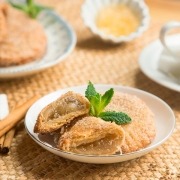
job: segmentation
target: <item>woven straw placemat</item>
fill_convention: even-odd
[[[72,1],[46,0],[42,1],[47,5],[55,6],[56,11],[62,15],[73,27],[76,32],[78,41],[74,50],[70,56],[64,61],[54,67],[32,76],[24,78],[0,82],[0,92],[7,94],[9,103],[11,109],[19,103],[26,100],[34,94],[44,95],[50,92],[67,87],[85,84],[90,80],[94,83],[109,84],[114,84],[135,87],[149,92],[161,98],[170,105],[174,112],[176,117],[176,128],[172,136],[161,146],[144,156],[130,161],[114,164],[100,165],[80,163],[61,158],[43,149],[32,140],[25,131],[23,123],[18,127],[9,155],[4,156],[0,156],[0,180],[13,179],[26,179],[30,180],[37,179],[92,179],[96,180],[101,179],[105,179],[109,180],[114,179],[130,179],[134,180],[138,179],[142,180],[151,179],[180,179],[180,142],[179,138],[180,134],[180,94],[161,86],[147,78],[140,70],[138,64],[138,58],[140,53],[145,46],[152,41],[157,38],[161,23],[151,22],[150,28],[139,38],[130,43],[118,45],[112,45],[104,43],[93,35],[83,24],[80,14],[80,10],[82,2],[81,0]]]

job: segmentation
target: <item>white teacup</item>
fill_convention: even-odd
[[[179,28],[180,30],[180,21],[172,21],[167,23],[161,28],[160,35],[160,40],[165,49],[173,56],[176,58],[177,57],[179,57],[180,59],[180,39],[178,39],[172,44],[174,45],[170,45],[167,40],[168,35],[167,35],[169,31],[171,31],[173,29]]]
[[[176,34],[172,36],[168,36],[168,32],[174,29],[179,28],[180,30],[180,21],[173,21],[165,24],[161,29],[159,38],[161,43],[163,47],[163,49],[160,56],[159,63],[159,69],[163,72],[170,76],[170,77],[175,79],[179,81],[177,82],[180,83],[180,34]]]

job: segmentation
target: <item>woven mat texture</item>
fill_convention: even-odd
[[[130,161],[120,163],[103,165],[88,164],[71,161],[55,155],[43,149],[33,141],[25,131],[23,123],[18,128],[12,144],[11,150],[9,154],[5,156],[0,155],[0,180],[26,179],[30,180],[37,179],[86,179],[95,180],[102,179],[107,180],[116,179],[149,180],[160,179],[164,180],[175,179],[180,179],[180,101],[180,94],[159,85],[148,78],[140,71],[138,63],[138,58],[143,48],[149,43],[157,38],[161,26],[161,22],[152,22],[148,30],[139,38],[127,44],[115,45],[104,43],[93,35],[84,25],[80,13],[82,1],[78,0],[74,1],[67,0],[63,1],[55,0],[40,0],[45,4],[54,7],[56,11],[64,17],[73,27],[77,35],[78,40],[74,51],[67,57],[65,61],[54,67],[32,76],[26,78],[4,81],[0,81],[0,92],[8,95],[9,104],[11,109],[19,103],[26,100],[34,94],[39,94],[42,96],[53,91],[67,87],[85,84],[90,80],[94,83],[109,84],[114,84],[135,87],[149,92],[159,97],[169,104],[175,113],[176,119],[176,128],[172,136],[161,146],[144,156]]]

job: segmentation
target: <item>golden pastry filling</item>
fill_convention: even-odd
[[[35,132],[43,133],[47,133],[52,132],[60,128],[64,125],[71,122],[73,120],[77,117],[83,115],[87,114],[89,111],[90,106],[89,102],[86,98],[79,94],[73,92],[69,92],[63,95],[55,101],[51,103],[42,110],[39,115],[34,129]]]
[[[99,140],[97,140],[93,142],[89,143],[85,143],[80,145],[76,147],[71,147],[70,150],[72,152],[80,154],[87,154],[98,155],[113,154],[119,151],[120,153],[121,151],[121,150],[119,142],[119,138],[117,136],[113,135],[107,135],[107,136]]]
[[[113,154],[120,150],[120,148],[125,138],[124,131],[122,128],[114,123],[106,122],[99,118],[98,118],[90,116],[81,119],[67,132],[64,133],[60,139],[58,145],[59,148],[66,151],[69,151],[77,153],[82,154],[100,155]]]

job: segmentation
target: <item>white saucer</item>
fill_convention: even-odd
[[[148,46],[144,48],[139,58],[139,62],[140,68],[144,74],[154,81],[170,89],[180,92],[180,78],[179,80],[167,74],[160,71],[158,65],[159,67],[159,62],[161,54],[163,50],[163,48],[159,40],[156,40],[148,45]],[[168,37],[167,37],[169,42],[171,43],[176,42],[177,36],[178,35],[173,35]]]
[[[43,11],[38,18],[38,20],[42,25],[44,28],[48,41],[47,49],[46,53],[42,59],[39,59],[27,64],[17,66],[5,67],[0,67],[0,78],[3,79],[23,77],[29,75],[36,73],[45,69],[53,66],[62,61],[65,57],[69,55],[73,49],[76,43],[76,36],[72,28],[64,19],[54,12],[52,11]]]
[[[151,109],[155,116],[156,132],[156,136],[152,143],[147,147],[138,151],[132,153],[120,155],[99,156],[91,155],[76,154],[74,153],[62,151],[57,149],[50,135],[42,137],[42,135],[37,134],[33,132],[37,117],[41,110],[47,105],[58,98],[60,96],[70,90],[84,95],[85,89],[86,91],[87,86],[79,86],[60,90],[47,95],[43,97],[33,104],[26,114],[25,121],[25,127],[27,132],[34,141],[42,147],[50,152],[62,157],[65,158],[76,161],[88,163],[104,164],[109,163],[115,163],[125,161],[139,157],[144,155],[151,151],[166,141],[171,135],[174,129],[175,125],[175,117],[170,107],[163,101],[157,97],[149,93],[133,88],[114,85],[94,85],[98,92],[103,92],[111,88],[114,88],[114,90],[135,95],[142,99],[149,107]]]

